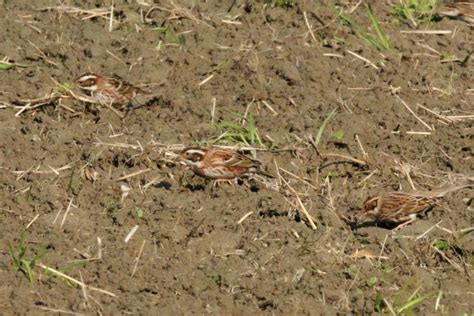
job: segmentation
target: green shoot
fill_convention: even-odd
[[[10,255],[13,261],[14,266],[16,270],[22,272],[26,277],[31,284],[34,280],[33,273],[33,269],[38,261],[45,255],[47,249],[43,249],[33,255],[32,259],[26,259],[27,254],[28,250],[27,246],[24,244],[24,231],[21,235],[20,240],[17,246],[16,252],[15,254],[15,250],[10,242],[8,242],[8,247]]]
[[[409,20],[415,27],[419,24],[428,23],[432,21],[435,16],[433,14],[433,10],[437,5],[438,0],[400,0],[400,4],[394,7],[392,14],[395,18],[397,22],[405,20]]]
[[[462,239],[469,234],[473,232],[474,232],[474,227],[468,227],[470,228],[461,229],[458,234],[458,238],[461,239]]]
[[[142,208],[136,207],[135,212],[137,219],[140,220],[144,218],[145,214],[145,210]]]
[[[168,28],[164,27],[158,27],[156,28],[152,29],[164,34],[164,41],[167,45],[172,46],[181,46],[185,45],[186,41],[185,37],[182,35],[174,35]]]
[[[8,70],[15,67],[20,67],[24,68],[29,66],[25,65],[10,62],[8,57],[6,55],[4,58],[0,60],[0,70]]]
[[[342,140],[345,136],[345,132],[342,130],[338,130],[333,132],[333,137],[337,139],[338,140]]]
[[[383,298],[380,293],[377,293],[374,303],[374,308],[376,312],[381,313],[382,313],[383,310],[385,306],[385,304],[383,300]]]
[[[402,313],[411,314],[414,307],[417,305],[421,303],[431,296],[430,294],[425,295],[416,297],[417,293],[420,289],[422,287],[418,287],[410,297],[405,305],[401,307],[397,310],[397,313],[400,314]]]
[[[374,276],[372,277],[371,277],[367,280],[367,284],[372,287],[376,285],[378,282],[378,278]]]
[[[246,123],[245,125],[240,125],[230,121],[222,120],[216,124],[216,127],[219,131],[221,133],[215,141],[220,141],[226,143],[242,143],[247,146],[256,144],[262,146],[263,144],[257,130],[256,124],[254,119],[252,115],[248,115],[246,119],[238,115],[236,116]]]
[[[353,23],[349,16],[345,14],[344,13],[342,9],[338,7],[334,7],[334,9],[336,16],[338,16],[342,25],[347,26],[349,27],[353,25]]]
[[[368,5],[367,13],[370,20],[373,26],[374,27],[378,37],[378,41],[377,42],[382,48],[386,49],[390,49],[391,45],[389,39],[383,31],[380,26],[380,25],[375,16],[370,5]]]
[[[315,138],[315,143],[317,146],[320,142],[324,131],[327,124],[330,120],[336,113],[336,109],[334,109],[334,110],[330,112],[323,122],[318,130],[318,131]]]
[[[294,6],[294,0],[272,0],[272,6],[275,7],[279,7],[284,9],[288,9]]]
[[[436,241],[433,246],[439,250],[444,250],[449,249],[450,246],[448,242],[444,240],[440,239]]]
[[[13,68],[15,65],[11,63],[0,61],[0,70],[7,70]]]
[[[367,14],[374,29],[377,35],[375,36],[363,30],[347,15],[343,13],[342,9],[336,8],[335,13],[339,18],[342,25],[346,26],[351,28],[358,37],[362,39],[366,42],[371,46],[381,51],[386,50],[391,48],[391,44],[389,38],[382,29],[372,10],[369,4],[367,10]]]

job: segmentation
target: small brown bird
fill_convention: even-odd
[[[220,181],[226,181],[254,174],[260,174],[272,178],[272,176],[262,170],[260,161],[251,158],[232,150],[219,149],[211,147],[207,148],[199,147],[188,147],[183,150],[180,155],[184,162],[195,174],[205,178]]]
[[[397,225],[395,229],[399,229],[416,220],[419,215],[427,212],[433,208],[439,201],[443,197],[450,192],[474,186],[470,184],[450,188],[443,190],[427,192],[414,192],[410,193],[396,192],[388,192],[369,198],[364,202],[361,217],[364,222],[370,221],[378,223],[383,223],[391,225]]]
[[[474,26],[474,2],[468,2],[460,1],[458,2],[448,3],[441,7],[435,10],[435,13],[452,18],[456,18],[468,23],[472,26]]]
[[[117,107],[122,108],[129,103],[135,98],[140,95],[149,94],[145,91],[128,83],[116,75],[106,76],[93,73],[85,73],[76,79],[75,83],[79,85],[79,88],[87,92],[94,102],[110,108]]]

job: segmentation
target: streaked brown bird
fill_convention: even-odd
[[[444,197],[447,193],[474,186],[469,184],[467,185],[457,186],[438,191],[418,192],[405,193],[401,192],[385,192],[373,197],[370,197],[364,202],[361,216],[362,222],[374,222],[392,225],[396,225],[397,230],[411,223],[417,219],[419,215],[427,212],[437,205],[440,199]]]

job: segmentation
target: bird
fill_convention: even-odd
[[[424,192],[418,191],[408,193],[402,192],[385,192],[367,199],[363,204],[361,218],[363,223],[369,221],[379,223],[388,224],[392,226],[395,225],[397,230],[415,221],[419,215],[427,212],[437,205],[441,198],[443,198],[447,193],[474,186],[471,184],[456,186],[441,190]]]
[[[192,171],[197,175],[208,179],[215,180],[215,184],[220,181],[228,181],[256,174],[262,175],[266,177],[272,178],[274,177],[261,169],[261,162],[251,158],[234,150],[220,149],[213,147],[187,147],[179,154],[185,165],[189,166]]]
[[[125,81],[120,77],[116,75],[102,75],[94,73],[86,73],[79,76],[75,81],[79,88],[87,92],[91,98],[92,103],[97,103],[112,109],[116,114],[121,115],[114,107],[118,107],[122,109],[134,99],[140,95],[148,94],[149,92],[136,87]]]
[[[458,2],[448,3],[441,7],[435,10],[435,14],[436,13],[443,16],[447,16],[452,18],[456,18],[464,21],[474,27],[474,2],[468,2],[460,1]]]

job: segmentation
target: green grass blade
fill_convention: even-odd
[[[16,65],[10,63],[0,62],[0,70],[7,70],[12,68]]]
[[[367,13],[375,29],[381,45],[386,49],[390,49],[391,45],[389,39],[386,35],[381,28],[381,27],[374,14],[370,5],[368,5]]]
[[[430,295],[424,295],[409,301],[409,302],[402,307],[397,310],[397,313],[403,313],[404,311],[408,311],[410,310],[418,304],[422,302],[427,299]]]
[[[330,112],[323,122],[318,130],[315,140],[316,145],[318,145],[321,139],[326,126],[329,121],[336,113],[336,109],[334,109],[334,110]]]
[[[8,243],[8,247],[10,255],[14,263],[15,268],[16,266],[17,272],[20,268],[20,261],[18,257],[16,256],[15,255],[13,248],[13,247],[9,241]]]

